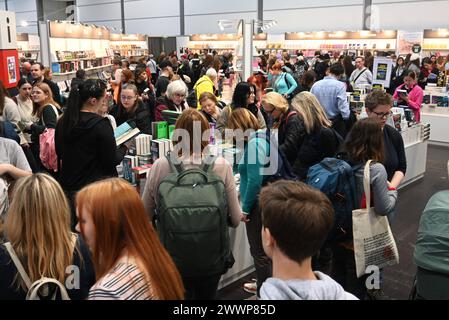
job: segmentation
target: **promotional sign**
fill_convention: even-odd
[[[384,88],[389,88],[390,85],[391,75],[393,67],[393,63],[392,59],[388,58],[382,58],[378,57],[380,58],[375,58],[374,62],[373,73],[373,85],[375,84],[379,84],[383,85]]]
[[[14,84],[17,82],[16,65],[16,60],[14,56],[9,56],[8,58],[7,56],[8,75],[8,83],[10,84]]]
[[[424,33],[423,31],[419,32],[414,32],[398,31],[397,36],[398,34],[397,45],[398,49],[398,54],[401,55],[406,55],[410,53],[413,53],[413,46],[416,45],[422,46]]]

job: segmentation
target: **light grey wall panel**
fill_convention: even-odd
[[[330,8],[328,7],[322,8],[289,10],[267,11],[264,12],[264,19],[273,19],[277,21],[277,25],[269,29],[267,32],[273,34],[277,33],[290,32],[313,31],[354,30],[358,30],[362,28],[362,15],[363,5],[355,5],[357,6],[339,7]]]
[[[236,12],[257,11],[257,0],[229,0],[223,1],[215,0],[211,1],[197,0],[184,0],[185,6],[185,15],[199,14],[222,13]]]
[[[79,6],[79,18],[80,22],[106,21],[109,20],[121,19],[121,11],[120,2],[114,2],[116,3],[101,4],[89,6]]]
[[[180,28],[179,17],[174,17],[170,18],[155,18],[132,20],[126,20],[126,33],[133,33],[146,34],[152,36],[176,36],[180,34]]]
[[[224,19],[227,20],[253,19],[257,19],[257,12],[251,12],[249,13],[238,13],[215,15],[204,15],[186,16],[185,25],[186,30],[185,31],[186,35],[196,34],[215,33],[235,33],[238,29],[225,29],[224,31],[220,30],[218,24],[218,20]]]
[[[125,18],[128,19],[140,18],[153,17],[168,17],[179,16],[179,0],[166,0],[162,1],[160,0],[156,1],[152,0],[132,0],[128,1],[125,1]]]
[[[447,0],[440,1],[436,0],[419,1],[407,0],[373,0],[373,12],[372,16],[374,20],[373,24],[381,29],[419,30],[431,28],[445,28],[449,27],[449,21],[448,17],[449,9],[449,1]]]

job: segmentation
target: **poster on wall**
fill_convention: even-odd
[[[16,65],[16,61],[15,57],[7,57],[8,73],[9,84],[12,84],[17,83]]]
[[[373,71],[373,85],[375,84],[379,84],[383,85],[384,88],[388,88],[390,87],[390,83],[393,66],[393,62],[392,59],[388,58],[375,58],[374,62]]]
[[[398,37],[397,41],[398,53],[400,55],[405,55],[413,53],[413,47],[414,45],[418,45],[422,47],[423,43],[423,37],[424,33],[423,31],[417,32],[398,31]]]

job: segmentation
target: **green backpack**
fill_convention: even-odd
[[[157,195],[155,223],[161,242],[170,254],[182,276],[186,277],[203,276],[225,273],[230,266],[231,254],[228,227],[228,208],[225,184],[212,170],[215,158],[209,164],[203,163],[200,168],[195,168],[184,170],[182,164],[174,164],[168,154],[167,158],[172,171],[160,182]]]

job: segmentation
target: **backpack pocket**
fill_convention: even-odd
[[[183,276],[202,276],[223,273],[227,256],[223,253],[229,248],[224,248],[224,243],[226,243],[222,237],[223,233],[221,229],[223,228],[222,214],[218,207],[204,206],[206,207],[186,207],[168,208],[166,214],[160,219],[164,230],[158,230],[164,232],[164,244],[174,261]]]

